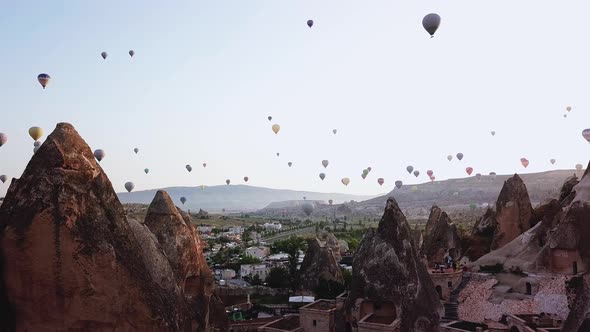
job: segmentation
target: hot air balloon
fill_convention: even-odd
[[[134,188],[135,186],[133,182],[126,182],[124,186],[125,186],[125,189],[129,192],[131,192]]]
[[[34,154],[38,151],[40,147],[34,147],[33,152]]]
[[[308,217],[312,214],[313,210],[313,205],[309,203],[305,203],[302,208],[304,212]]]
[[[482,175],[480,174],[482,173],[476,173],[476,175],[475,176],[477,180],[480,180]]]
[[[364,169],[362,173],[363,175],[367,176],[369,174],[369,170],[368,169]]]
[[[272,116],[269,116],[267,117],[268,121],[272,121],[273,116],[272,118]]]
[[[367,167],[367,169],[370,173],[372,170],[372,168],[371,167]]]
[[[585,129],[582,131],[582,135],[589,143],[590,141],[590,128],[589,129]]]
[[[529,161],[525,158],[521,158],[520,160],[522,165],[526,168],[528,167],[529,163]]]
[[[441,20],[441,19],[439,15],[435,13],[430,13],[423,18],[422,23],[425,30],[430,34],[432,39],[440,24]]]
[[[228,185],[232,182],[228,179],[226,181],[227,186]]]
[[[366,179],[367,174],[363,173],[362,172],[361,177],[364,179]]]
[[[571,106],[567,106],[566,109],[567,112],[569,112],[573,109],[572,108]]]
[[[3,133],[0,133],[0,147],[6,143],[7,141],[7,135]]]
[[[447,157],[448,161],[450,161],[454,158],[453,157],[452,155],[448,155]]]
[[[490,172],[489,174],[493,180],[494,179],[495,179],[497,174],[494,172]]]
[[[185,167],[189,173],[190,172],[192,171],[192,166],[187,164]]]
[[[303,200],[306,200],[306,196],[303,196]]]
[[[471,167],[467,167],[466,169],[466,173],[469,175],[471,175],[473,171],[473,168]]]
[[[106,52],[102,52],[101,54],[102,58],[106,60],[107,56],[108,58],[108,53]]]
[[[280,130],[280,125],[276,124],[275,123],[272,127],[272,131],[276,134],[278,134],[278,133]]]
[[[322,160],[322,162],[321,162],[324,168],[327,168],[328,164],[329,166],[329,161],[327,160]]]
[[[277,157],[281,155],[280,154],[278,151],[276,154]]]
[[[98,149],[94,151],[94,155],[96,159],[100,162],[106,155],[106,154],[103,149]]]
[[[29,132],[29,135],[36,141],[43,136],[43,129],[39,127],[31,127],[28,132]]]
[[[576,164],[575,167],[577,171],[581,171],[583,169],[583,165],[581,164]]]
[[[567,118],[567,114],[563,114],[563,117],[566,118]]]
[[[348,178],[342,178],[341,181],[346,187],[350,182],[350,179]]]
[[[133,150],[136,155],[139,151],[139,149],[138,148],[134,148],[134,150]]]
[[[243,178],[245,182],[248,182],[249,178],[249,176],[248,178],[247,176]]]
[[[51,79],[50,75],[49,75],[45,73],[40,73],[37,78],[39,83],[40,83],[43,88],[44,90]]]
[[[202,164],[203,168],[206,168],[207,164],[208,163],[204,163]]]
[[[311,28],[313,26],[314,22],[313,20],[308,20],[307,23],[308,27]]]
[[[7,179],[7,176],[5,175],[0,175],[0,181],[2,181],[2,183],[5,183]]]
[[[550,159],[550,163],[553,165],[554,163],[555,165],[556,159]]]
[[[181,197],[180,200],[183,205],[185,204],[186,200],[186,198],[185,197]]]
[[[384,179],[383,178],[379,178],[377,181],[380,186],[382,186],[384,183]]]
[[[293,162],[292,164],[292,162],[288,162],[288,166],[291,167],[292,167]]]
[[[413,166],[407,166],[406,169],[409,174],[411,174],[414,168]]]
[[[334,135],[337,133],[337,129],[333,129],[332,131]]]
[[[462,160],[464,156],[463,153],[459,153],[455,156],[461,161]]]
[[[145,174],[148,174],[149,173],[149,169],[147,168],[144,169]]]
[[[403,183],[402,181],[398,180],[396,182],[395,180],[395,185],[397,189],[400,189],[402,187]]]
[[[496,132],[495,131],[491,131],[491,135],[494,136],[495,136]]]
[[[35,141],[33,145],[35,146],[33,147],[40,147],[42,143],[39,141]]]
[[[129,50],[129,52],[128,52],[131,58],[132,57],[133,57],[135,53],[134,50]]]
[[[413,173],[415,177],[418,177],[420,174],[421,173],[417,170],[416,169]]]
[[[328,200],[329,205],[332,205],[333,204],[333,200],[331,199]]]
[[[326,176],[325,173],[320,173],[319,176],[322,181],[324,180]]]
[[[433,172],[432,170],[428,170],[427,173],[427,174],[430,178],[431,176],[432,178]]]
[[[436,178],[434,175],[429,177],[432,183],[433,182],[434,182]]]

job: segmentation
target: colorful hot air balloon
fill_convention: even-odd
[[[186,200],[186,198],[185,197],[181,197],[180,200],[183,205],[185,204]]]
[[[555,165],[556,159],[550,159],[550,163],[553,165],[554,163]]]
[[[100,162],[106,155],[105,151],[101,149],[98,149],[94,151],[94,155],[96,159]]]
[[[327,168],[328,164],[329,166],[329,161],[327,160],[322,160],[322,162],[321,162],[324,168]]]
[[[103,51],[101,54],[101,57],[106,60],[107,56],[108,58],[108,53]]]
[[[39,141],[35,141],[33,145],[35,146],[33,147],[39,147],[43,144]]]
[[[461,161],[462,160],[464,156],[463,153],[457,153],[456,157]]]
[[[278,134],[278,133],[280,130],[280,125],[276,124],[275,123],[272,127],[272,131],[276,134]]]
[[[133,150],[136,155],[139,151],[140,150],[136,147],[137,148],[133,148],[135,149]]]
[[[589,129],[585,129],[582,131],[582,135],[589,143],[590,141],[590,128]]]
[[[583,167],[583,165],[581,164],[576,164],[575,167],[577,171],[582,171]]]
[[[413,173],[415,177],[418,177],[420,174],[421,173],[417,170],[416,169]]]
[[[325,173],[320,173],[319,176],[322,181],[324,180],[326,176]]]
[[[333,129],[332,131],[334,135],[337,134],[337,129]]]
[[[227,186],[228,185],[232,182],[228,179],[226,181]]]
[[[302,208],[304,212],[308,217],[312,214],[313,210],[313,205],[309,203],[305,203],[302,207]]]
[[[249,176],[248,178],[247,176],[243,178],[245,182],[248,182],[249,178]]]
[[[313,20],[308,20],[307,23],[308,27],[311,28],[313,26],[314,22]]]
[[[432,178],[433,172],[432,170],[428,170],[427,173],[427,174],[430,178],[431,176]]]
[[[466,173],[469,175],[471,175],[473,171],[473,168],[471,167],[467,167],[466,169]]]
[[[380,186],[382,186],[384,183],[384,179],[383,178],[379,178],[377,181]]]
[[[522,166],[525,166],[523,167],[527,168],[529,164],[529,162],[526,158],[522,158],[520,159]]]
[[[135,186],[133,182],[126,182],[124,186],[125,186],[125,189],[129,192],[131,192],[134,188]]]
[[[0,133],[0,147],[4,145],[7,141],[7,135],[3,133]]]
[[[329,205],[332,205],[333,204],[333,200],[331,199],[328,200]]]
[[[148,174],[149,173],[149,169],[147,168],[144,169],[145,174]]]
[[[452,155],[448,155],[447,157],[448,161],[450,161],[454,158],[453,157]]]
[[[397,189],[400,189],[402,187],[403,183],[402,181],[398,180],[396,182],[395,180],[395,185]]]
[[[350,179],[348,178],[342,178],[341,181],[346,187],[350,182]]]
[[[491,135],[494,136],[495,136],[496,132],[495,131],[491,131]]]
[[[43,88],[44,90],[51,79],[50,75],[49,75],[45,73],[40,73],[37,78],[39,83],[40,83]]]
[[[0,180],[3,184],[4,183],[7,181],[7,176],[5,175],[0,175]]]
[[[129,50],[129,52],[128,52],[131,58],[132,57],[133,57],[135,53],[134,50]]]
[[[567,112],[569,112],[573,109],[572,108],[571,106],[567,106],[566,109]]]
[[[423,18],[422,23],[425,30],[430,34],[432,38],[439,27],[441,20],[440,16],[438,14],[434,13],[430,13]]]
[[[407,166],[406,169],[409,174],[411,174],[414,169],[414,167],[412,166]]]
[[[368,169],[364,169],[362,173],[363,175],[367,176],[369,174],[369,170]]]
[[[273,116],[272,118],[272,116],[269,116],[267,117],[268,121],[272,121]]]
[[[291,167],[292,167],[293,163],[292,162],[288,162],[288,166]]]
[[[43,129],[39,127],[31,127],[28,132],[29,132],[29,135],[35,140],[33,141],[38,141],[43,135]]]

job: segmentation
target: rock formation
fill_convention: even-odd
[[[344,283],[343,276],[339,265],[339,261],[336,257],[340,257],[339,249],[335,249],[330,244],[334,243],[322,241],[319,237],[314,239],[309,241],[306,253],[300,269],[300,277],[303,288],[312,291],[316,290],[321,280],[332,281],[343,285]],[[331,234],[327,236],[329,241],[330,236],[336,238]],[[337,239],[335,244],[338,244]]]
[[[208,212],[205,211],[201,209],[199,209],[199,210],[195,217],[198,219],[208,219],[210,218]]]
[[[20,179],[13,180],[0,210],[0,305],[0,330],[34,331],[43,330],[61,331],[70,330],[165,330],[174,331],[185,330],[208,331],[213,326],[224,328],[228,322],[225,316],[212,320],[207,309],[209,303],[193,303],[194,298],[215,298],[203,275],[206,267],[201,264],[202,257],[177,256],[176,262],[166,256],[168,242],[161,244],[146,226],[133,219],[128,220],[108,178],[96,161],[91,150],[70,124],[60,123],[30,161]],[[186,270],[189,277],[197,269],[204,278],[198,284],[204,286],[192,297],[186,296],[179,270]],[[185,245],[187,234],[180,234],[179,244]]]
[[[464,242],[465,242],[464,248],[466,248],[464,255],[470,260],[476,260],[490,252],[491,247],[497,225],[494,210],[488,207],[488,208],[484,214],[475,224],[471,234]]]
[[[456,227],[448,215],[437,206],[433,206],[426,226],[421,254],[426,256],[429,264],[444,262],[444,257],[449,255],[456,260],[460,258],[461,254],[461,241]]]
[[[401,331],[438,331],[439,318],[442,308],[438,295],[425,267],[420,263],[415,245],[411,236],[411,231],[405,217],[394,199],[389,197],[384,213],[377,230],[369,229],[363,238],[355,255],[353,263],[353,273],[351,289],[345,304],[346,312],[350,316],[363,300],[382,301],[391,301],[401,310],[396,315],[401,318]]]

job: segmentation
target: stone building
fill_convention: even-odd
[[[428,271],[432,281],[434,283],[435,289],[441,300],[448,301],[450,300],[450,295],[453,290],[458,287],[462,279],[463,273],[461,270],[453,271],[452,269],[448,269],[441,272],[438,270],[430,270]]]
[[[335,332],[336,330],[335,314],[337,310],[335,301],[327,300],[319,300],[304,306],[299,309],[300,317],[300,324],[304,332]]]

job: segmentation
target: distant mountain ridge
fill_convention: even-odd
[[[244,185],[224,185],[222,186],[213,186],[202,189],[199,187],[172,187],[131,192],[131,193],[122,192],[117,194],[122,203],[134,203],[149,204],[153,199],[158,190],[165,190],[172,198],[177,205],[185,209],[197,210],[200,209],[213,212],[220,211],[224,208],[227,212],[236,211],[253,211],[264,208],[273,203],[288,201],[302,201],[304,196],[309,201],[327,201],[331,199],[336,203],[348,202],[352,200],[359,201],[368,200],[378,195],[355,195],[335,193],[323,193],[282,189],[273,189],[269,188]],[[183,206],[179,198],[184,196],[187,200]]]

